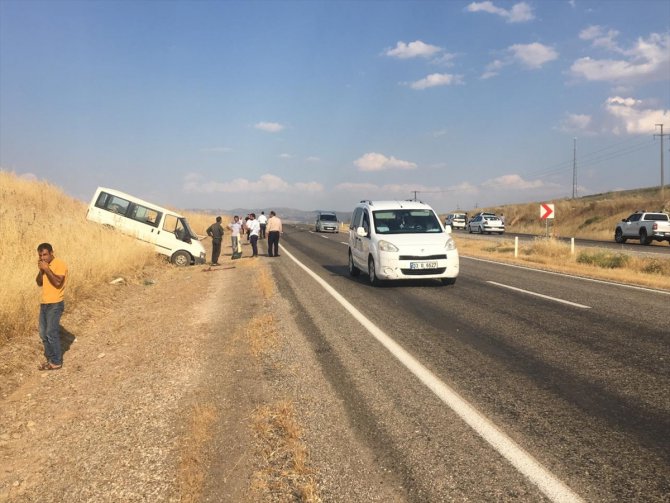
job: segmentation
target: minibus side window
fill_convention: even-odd
[[[150,208],[137,204],[133,204],[132,209],[130,214],[130,218],[138,221],[156,227],[160,221],[161,213],[154,210]]]
[[[124,199],[120,198],[116,196],[112,196],[108,201],[105,209],[114,213],[117,213],[122,215],[126,215],[130,202]]]
[[[174,215],[170,215],[168,214],[165,218],[163,228],[164,230],[169,232],[174,233],[176,228],[177,223],[177,219]]]
[[[98,197],[95,204],[96,207],[104,209],[106,208],[106,203],[109,196],[109,194],[105,192],[101,192]]]

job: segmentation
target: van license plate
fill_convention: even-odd
[[[430,262],[410,262],[410,269],[434,269],[438,268],[438,263],[434,261]]]

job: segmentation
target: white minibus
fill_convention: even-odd
[[[86,218],[91,221],[104,225],[110,226],[126,234],[154,245],[156,252],[168,257],[173,264],[183,266],[205,262],[205,250],[197,235],[192,231],[185,217],[173,211],[145,201],[117,190],[99,187],[96,191],[89,205]]]

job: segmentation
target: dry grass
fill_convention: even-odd
[[[519,258],[514,258],[514,240],[498,240],[494,241],[469,238],[468,234],[454,233],[460,255],[488,258],[509,263],[533,265],[542,269],[578,275],[587,277],[667,290],[670,290],[670,259],[641,257],[595,248],[577,248],[572,256],[570,245],[552,238],[537,238],[530,243],[519,242]]]
[[[193,503],[201,500],[202,493],[207,472],[207,460],[204,455],[205,449],[213,434],[213,426],[217,418],[216,408],[210,404],[200,404],[192,408],[188,431],[182,441],[178,472],[180,491],[180,501],[186,503]]]
[[[65,261],[69,269],[66,287],[66,312],[80,300],[97,297],[99,285],[121,276],[127,280],[140,277],[144,267],[157,261],[153,248],[130,237],[86,220],[87,204],[65,195],[58,187],[44,181],[25,180],[12,173],[0,170],[0,235],[4,236],[0,244],[0,268],[4,276],[0,296],[0,303],[3,307],[3,315],[0,327],[0,346],[15,338],[34,336],[36,332],[40,289],[34,284],[37,271],[37,245],[43,242],[52,243],[54,254]]]
[[[292,401],[284,400],[258,408],[253,414],[253,429],[257,438],[263,446],[263,457],[266,464],[254,477],[253,489],[263,495],[264,501],[295,501],[309,503],[317,503],[321,501],[314,478],[313,472],[310,468],[308,450],[303,440],[302,429],[297,421]]]
[[[670,210],[670,190],[665,191],[666,201],[661,200],[660,188],[650,188],[599,194],[573,199],[564,199],[541,202],[554,204],[556,218],[549,222],[550,233],[557,237],[575,237],[613,241],[615,224],[636,210],[644,209],[649,211]],[[490,211],[505,215],[507,232],[533,234],[545,236],[545,221],[540,219],[540,202],[531,203],[499,206],[466,210],[470,216],[480,211]]]

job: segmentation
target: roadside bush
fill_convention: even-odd
[[[626,266],[630,259],[629,255],[617,254],[613,254],[601,251],[595,252],[586,252],[584,251],[578,254],[577,261],[578,263],[596,266],[601,268],[614,269],[622,268]]]

